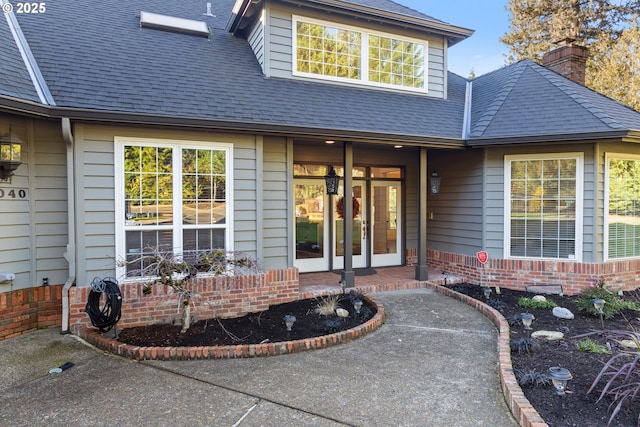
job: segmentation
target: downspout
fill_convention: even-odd
[[[62,128],[62,135],[66,145],[67,181],[68,242],[64,256],[68,263],[68,278],[62,290],[62,321],[61,334],[69,334],[70,313],[69,300],[69,289],[75,284],[76,278],[76,263],[77,255],[76,250],[75,221],[76,217],[75,210],[75,192],[74,149],[75,143],[71,128],[71,123],[69,118],[63,117],[61,122]]]

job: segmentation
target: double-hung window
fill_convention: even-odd
[[[559,153],[561,154],[505,156],[505,258],[525,258],[581,260],[582,232],[582,191],[583,157],[581,153]]]
[[[607,197],[605,219],[605,240],[607,247],[606,253],[608,259],[616,259],[640,257],[640,156],[624,155],[607,155],[605,163],[606,175],[605,188]]]
[[[427,92],[426,70],[427,42],[377,32],[298,17],[294,17],[293,75],[356,83],[421,92]]]
[[[232,148],[230,144],[121,138],[117,138],[115,143],[116,195],[116,252],[119,261],[127,261],[126,267],[119,267],[118,276],[135,277],[140,276],[145,267],[145,256],[157,251],[170,252],[179,257],[193,257],[207,251],[219,249],[230,251],[232,242],[231,218]]]

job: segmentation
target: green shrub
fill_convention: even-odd
[[[600,353],[605,353],[607,354],[611,352],[604,346],[589,338],[586,338],[576,343],[576,348],[581,351],[585,352]]]
[[[600,316],[593,304],[593,299],[602,299],[605,303],[603,309],[603,318],[608,319],[612,318],[623,309],[632,310],[639,310],[639,307],[634,302],[626,301],[619,297],[616,293],[609,291],[603,281],[599,281],[595,287],[583,290],[580,294],[575,303],[579,311],[586,314],[594,316]]]
[[[525,297],[521,297],[518,301],[517,305],[524,308],[550,309],[551,309],[557,306],[553,301],[549,300],[541,301],[537,301],[531,298]]]

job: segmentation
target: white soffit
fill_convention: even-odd
[[[207,37],[209,36],[209,30],[205,22],[181,18],[141,11],[140,14],[140,26],[150,28],[196,35]]]

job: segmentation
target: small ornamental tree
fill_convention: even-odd
[[[261,272],[258,262],[242,252],[226,252],[222,250],[214,250],[202,252],[198,255],[188,256],[178,256],[169,251],[165,251],[158,248],[150,248],[146,254],[132,260],[122,262],[118,265],[127,267],[127,277],[139,277],[145,281],[145,290],[150,290],[152,286],[158,284],[170,286],[178,295],[182,312],[182,326],[181,333],[185,333],[189,329],[191,322],[191,310],[194,287],[199,274],[205,275],[209,274],[216,276],[227,275],[232,276],[257,274]]]

